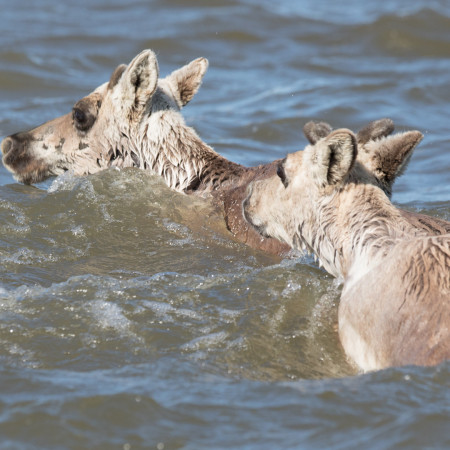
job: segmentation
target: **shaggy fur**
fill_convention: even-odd
[[[411,158],[414,148],[419,144],[423,137],[419,131],[412,131],[391,135],[394,130],[394,122],[390,119],[385,118],[371,122],[357,133],[356,137],[358,145],[357,161],[361,163],[375,178],[379,186],[386,194],[390,198],[392,194],[393,185],[397,177],[404,173]],[[415,228],[424,230],[436,235],[450,233],[450,222],[422,214],[415,213],[399,209],[400,214]],[[304,127],[304,134],[312,145],[316,144],[319,140],[324,138],[332,132],[332,127],[326,122],[308,122]]]
[[[180,111],[193,97],[198,90],[208,66],[206,58],[199,58],[163,78],[159,78],[159,70],[155,54],[147,49],[135,57],[128,66],[122,64],[114,70],[109,81],[75,104],[71,113],[46,123],[28,132],[17,133],[4,139],[2,143],[3,163],[14,175],[17,180],[26,183],[36,183],[50,176],[57,175],[69,170],[78,175],[91,174],[112,166],[121,167],[137,167],[161,176],[172,189],[189,194],[212,197],[223,210],[227,226],[237,239],[253,247],[275,254],[283,254],[290,250],[288,246],[274,239],[261,236],[255,228],[246,221],[242,213],[242,204],[246,196],[246,188],[250,182],[274,175],[278,168],[278,161],[261,166],[248,168],[227,160],[202,141],[195,131],[186,125]],[[369,156],[372,150],[370,146],[382,134],[390,134],[384,123],[377,121],[368,126],[365,132]],[[412,214],[418,228],[433,227],[436,231],[440,226],[434,219]]]
[[[339,310],[339,334],[346,353],[364,371],[405,364],[434,365],[450,358],[450,234],[435,236],[429,230],[417,228],[392,204],[384,191],[384,184],[356,158],[358,137],[345,129],[335,131],[299,153],[288,155],[277,175],[251,184],[245,206],[246,217],[264,234],[275,237],[297,248],[306,248],[318,256],[325,269],[332,274],[345,280]],[[393,137],[395,144],[403,140],[408,147],[411,136],[401,134]],[[384,144],[380,144],[379,158],[383,159]],[[403,152],[404,160],[409,156]],[[394,178],[398,171],[393,170]]]
[[[214,197],[219,207],[223,208],[228,227],[237,239],[253,247],[275,254],[284,254],[291,250],[288,246],[272,238],[264,238],[243,219],[241,204],[245,194],[245,185],[256,179],[276,173],[276,162],[262,167],[247,168],[227,160],[202,141],[194,130],[186,125],[180,111],[193,97],[198,90],[209,63],[205,58],[199,58],[161,79],[155,54],[148,49],[135,57],[128,66],[121,65],[112,74],[109,82],[102,84],[92,93],[75,104],[71,113],[53,120],[28,132],[18,133],[4,139],[2,143],[3,163],[14,175],[18,181],[28,184],[39,182],[49,177],[71,171],[77,175],[91,174],[112,166],[121,167],[137,167],[161,176],[172,189],[189,194]]]

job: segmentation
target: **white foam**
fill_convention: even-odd
[[[193,339],[182,346],[182,349],[186,351],[207,350],[214,348],[221,344],[228,338],[229,334],[224,331],[219,331],[221,332],[212,333],[202,336]]]
[[[74,236],[80,236],[84,237],[86,236],[85,231],[82,225],[77,225],[79,226],[74,226],[70,231],[72,232]]]
[[[202,319],[202,315],[195,311],[189,309],[183,308],[177,308],[167,303],[155,301],[144,301],[143,306],[149,309],[157,315],[158,319],[165,322],[174,322],[178,318],[187,318],[195,320],[199,320]]]
[[[106,329],[109,328],[113,329],[121,333],[130,333],[132,322],[125,316],[122,309],[116,304],[101,300],[97,300],[90,303],[89,308],[99,326]]]
[[[75,187],[80,184],[80,177],[75,176],[72,171],[68,171],[56,177],[48,188],[47,192],[52,193],[67,190],[71,190]]]
[[[302,288],[301,284],[293,282],[288,282],[287,286],[284,288],[281,294],[281,296],[286,297],[290,296],[293,293],[298,291]]]
[[[48,253],[42,253],[26,248],[20,248],[15,252],[9,255],[1,256],[1,263],[11,263],[21,265],[33,264],[37,263],[50,262],[55,262],[59,260],[54,254]]]

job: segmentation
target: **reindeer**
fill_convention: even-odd
[[[386,184],[382,182],[382,172],[377,176],[367,166],[366,155],[358,155],[357,137],[349,130],[341,129],[332,132],[322,139],[311,139],[316,142],[301,152],[290,154],[280,163],[276,175],[250,184],[244,206],[244,215],[263,235],[274,237],[293,247],[314,253],[328,272],[344,281],[338,313],[339,336],[346,354],[363,371],[377,370],[393,366],[410,365],[435,365],[450,358],[450,234],[437,235],[423,227],[418,229],[390,201],[386,193]],[[415,131],[398,135],[398,140],[421,140],[421,134]],[[379,154],[371,156],[372,161],[384,159],[381,149]],[[450,224],[440,221],[448,228]]]
[[[164,78],[160,78],[157,60],[153,51],[145,50],[136,56],[128,66],[120,65],[113,72],[109,81],[101,85],[90,94],[75,103],[71,113],[50,121],[30,131],[17,133],[5,138],[2,143],[3,163],[14,175],[19,182],[30,184],[70,171],[77,175],[93,174],[109,167],[136,167],[161,176],[169,187],[180,192],[202,196],[214,196],[217,204],[223,208],[228,227],[238,240],[273,254],[285,254],[290,250],[288,246],[273,239],[261,237],[241,216],[241,208],[236,208],[236,186],[254,178],[269,175],[276,172],[276,162],[256,168],[248,168],[227,160],[202,141],[194,130],[186,125],[180,110],[191,100],[198,90],[208,66],[206,58],[199,58],[180,68]]]
[[[208,66],[206,58],[199,58],[176,70],[164,78],[160,78],[156,55],[150,50],[145,50],[135,57],[128,66],[120,65],[113,72],[109,81],[101,85],[90,94],[75,103],[71,113],[50,121],[30,131],[18,133],[5,138],[2,143],[3,163],[14,175],[17,180],[27,184],[36,183],[50,177],[70,171],[77,175],[92,174],[110,167],[136,167],[161,176],[170,188],[188,194],[213,197],[214,201],[223,211],[227,226],[236,239],[256,248],[274,254],[284,255],[289,251],[289,247],[275,239],[262,237],[245,219],[242,213],[242,203],[246,196],[247,185],[254,180],[269,177],[276,173],[278,161],[255,167],[246,167],[228,160],[217,153],[199,138],[195,130],[185,124],[181,110],[194,96],[198,90]],[[364,129],[364,134],[368,143],[392,131],[389,123],[375,122]],[[417,227],[429,227],[429,224],[418,223]],[[437,219],[430,219],[436,229]]]

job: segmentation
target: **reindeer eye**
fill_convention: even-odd
[[[95,121],[95,116],[78,107],[74,107],[72,111],[72,116],[75,126],[78,130],[86,132],[92,126]]]
[[[277,176],[278,176],[285,187],[285,189],[288,185],[288,182],[284,168],[284,164],[285,160],[283,160],[279,162],[277,168]]]
[[[73,113],[73,119],[80,124],[83,124],[87,119],[85,112],[80,109],[76,108],[74,108]]]

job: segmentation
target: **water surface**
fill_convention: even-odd
[[[341,286],[306,256],[276,260],[232,240],[217,212],[207,202],[171,192],[159,179],[137,170],[109,170],[90,177],[76,178],[68,174],[34,186],[20,185],[0,166],[0,445],[1,449],[63,448],[122,449],[153,448],[163,449],[390,448],[447,448],[450,444],[450,363],[434,368],[400,368],[360,376],[346,361],[336,333],[337,307]],[[448,108],[450,101],[450,7],[447,1],[330,2],[320,1],[192,0],[40,2],[0,0],[0,138],[68,112],[77,100],[108,79],[116,65],[128,62],[145,47],[156,51],[162,75],[202,55],[211,62],[202,88],[183,114],[204,140],[230,159],[248,165],[271,161],[307,145],[300,129],[307,120],[318,119],[356,130],[376,118],[391,117],[399,130],[417,129],[426,134],[404,176],[395,184],[393,200],[400,206],[450,220],[450,131]]]

